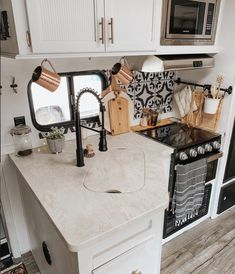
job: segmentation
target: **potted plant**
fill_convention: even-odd
[[[224,76],[223,74],[219,74],[217,77],[216,82],[211,88],[211,92],[205,97],[204,110],[205,113],[210,114],[214,114],[216,113],[220,102],[223,97],[223,96],[220,91],[221,86],[224,81]]]
[[[65,130],[62,126],[61,128],[55,127],[51,127],[51,131],[45,134],[43,134],[44,136],[42,137],[46,137],[48,146],[51,153],[61,153],[63,149],[64,143],[64,132]]]

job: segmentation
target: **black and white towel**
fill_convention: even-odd
[[[186,165],[176,165],[176,181],[172,205],[173,212],[175,213],[176,223],[177,226],[182,225],[186,221],[198,215],[198,211],[202,204],[204,195],[206,175],[207,173],[207,159],[202,159]]]

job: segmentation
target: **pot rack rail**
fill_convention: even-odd
[[[179,85],[181,84],[185,84],[195,86],[204,88],[202,89],[204,90],[208,90],[210,93],[211,87],[212,86],[207,84],[203,85],[201,84],[191,83],[186,81],[182,81],[181,78],[177,78],[177,80],[175,80],[175,83]],[[228,95],[232,94],[233,90],[233,88],[234,87],[230,86],[226,89],[224,88],[220,88],[221,91],[225,91],[223,92],[230,94]]]

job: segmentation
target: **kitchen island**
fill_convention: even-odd
[[[117,136],[107,136],[108,152],[98,152],[98,136],[93,136],[84,141],[84,145],[92,142],[96,153],[95,157],[85,159],[85,167],[76,167],[75,141],[67,141],[62,154],[50,154],[46,147],[35,149],[31,155],[26,157],[10,156],[18,172],[31,246],[33,254],[42,274],[90,274],[141,273],[152,274],[159,273],[164,210],[168,205],[168,183],[171,149],[134,133],[130,133]]]

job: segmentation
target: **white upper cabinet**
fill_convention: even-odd
[[[156,50],[155,30],[156,0],[117,0],[105,0],[105,9],[106,37],[106,52],[129,51],[152,51]]]
[[[104,16],[104,0],[71,0],[67,1],[61,0],[26,0],[32,45],[32,49],[34,53],[72,53],[95,52],[104,52],[105,47],[101,40],[102,36],[102,25],[99,24]]]
[[[15,57],[18,53],[27,55],[31,53],[31,49],[28,43],[26,35],[28,30],[27,18],[25,9],[24,0],[0,0],[0,12],[4,11],[6,15],[5,22],[7,28],[9,32],[8,36],[3,40],[0,41],[1,47],[1,55],[8,57]]]
[[[62,53],[117,52],[152,51],[156,50],[155,31],[155,18],[156,0],[94,0],[70,0],[69,2],[62,0],[26,0],[33,53]]]
[[[191,46],[187,45],[181,46],[160,45],[161,33],[163,0],[71,0],[67,1],[63,0],[0,0],[1,11],[7,11],[10,36],[6,40],[2,41],[2,55],[20,58],[38,58],[54,56],[65,57],[73,57],[120,56],[124,55],[126,56],[164,54],[209,53],[215,53],[219,51],[218,43],[219,39],[218,34],[214,45],[209,45]],[[224,2],[221,3],[220,14],[223,9]],[[219,19],[218,30],[220,29],[221,13]]]

